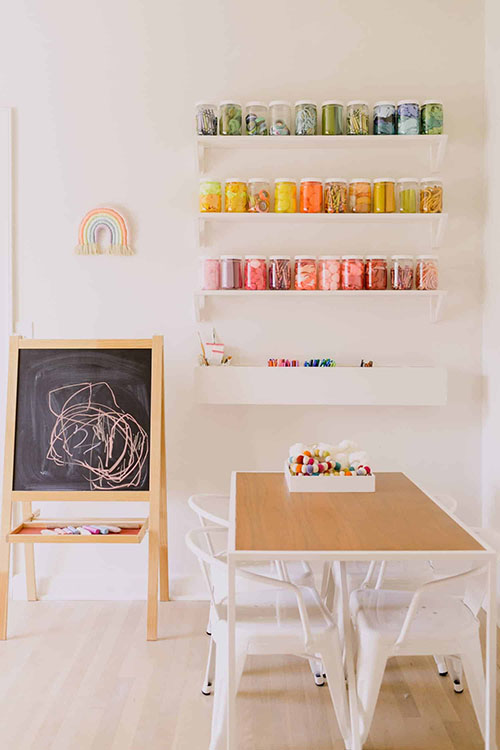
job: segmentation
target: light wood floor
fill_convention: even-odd
[[[0,748],[7,750],[207,750],[212,699],[200,693],[208,641],[204,633],[208,606],[203,603],[174,602],[160,605],[160,641],[151,644],[145,641],[145,605],[139,602],[13,602],[10,610],[9,640],[0,644]],[[238,750],[342,750],[326,687],[316,687],[303,660],[279,657],[268,659],[249,658],[238,700],[240,740]],[[467,692],[456,696],[448,679],[438,677],[431,658],[407,658],[390,661],[366,750],[480,750],[482,744]]]

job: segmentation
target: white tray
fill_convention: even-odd
[[[375,475],[355,476],[291,476],[289,469],[289,464],[285,460],[285,477],[290,492],[336,492],[340,493],[353,492],[375,492]]]

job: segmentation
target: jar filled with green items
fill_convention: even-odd
[[[343,135],[344,129],[344,106],[341,102],[329,100],[322,103],[322,135]]]
[[[220,102],[219,121],[219,134],[225,136],[242,135],[242,108],[240,104],[228,101]]]
[[[369,106],[366,101],[348,101],[346,116],[346,135],[369,135]]]
[[[443,133],[443,104],[434,100],[428,100],[422,103],[420,110],[420,133],[426,135],[438,135]]]
[[[295,102],[295,135],[317,135],[317,110],[316,105],[314,102],[303,100]]]
[[[417,178],[410,177],[398,180],[398,194],[399,212],[404,213],[417,213],[418,209],[419,191],[419,182]]]
[[[245,107],[245,129],[246,135],[268,135],[268,128],[267,119],[268,109],[266,104],[262,102],[248,102]]]

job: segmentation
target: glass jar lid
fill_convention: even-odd
[[[437,261],[438,260],[438,256],[434,255],[427,255],[423,254],[425,255],[420,255],[416,256],[416,259],[419,260],[433,260]]]
[[[282,255],[270,255],[269,258],[269,260],[291,260],[291,256],[287,255],[288,256]]]
[[[429,104],[436,104],[443,105],[443,103],[441,100],[437,99],[429,99],[422,102],[422,106]]]
[[[276,106],[284,106],[291,107],[291,103],[289,101],[281,100],[274,100],[269,103],[269,107]]]
[[[211,182],[215,182],[219,183],[221,182],[220,178],[216,177],[206,176],[202,176],[204,177],[200,177],[199,181],[200,183]]]
[[[266,256],[262,255],[246,255],[244,256],[245,260],[266,260]]]
[[[340,260],[342,256],[338,255],[321,255],[323,256],[319,256],[319,260]]]
[[[267,178],[259,177],[252,177],[247,180],[248,183],[269,183],[269,181]]]
[[[376,254],[368,254],[370,255],[366,255],[366,260],[387,260],[387,256],[386,255]]]
[[[367,101],[359,100],[352,100],[348,102],[347,103],[348,108],[350,106],[360,105],[369,106]]]
[[[439,179],[434,177],[424,177],[426,178],[421,178],[420,182],[423,183],[427,182],[434,183],[441,185],[442,184],[442,180]]]
[[[350,183],[370,183],[371,185],[371,180],[368,178],[351,178],[350,181]]]
[[[220,102],[220,106],[231,105],[241,107],[241,104],[240,104],[234,100],[225,100]]]
[[[398,179],[398,182],[401,183],[417,183],[419,182],[419,178],[413,177],[404,177],[406,178],[402,178]]]
[[[316,260],[316,256],[310,255],[296,255],[295,258],[295,260]]]
[[[419,104],[417,100],[413,99],[407,99],[405,100],[401,100],[397,102],[397,106],[398,106],[406,104],[414,104],[418,105]]]
[[[335,177],[327,177],[329,178],[325,178],[325,183],[331,183],[329,182],[335,183],[337,182],[342,183],[346,183],[349,181],[345,178]]]
[[[312,105],[316,107],[316,103],[314,101],[308,100],[298,100],[295,102],[295,106],[308,105]]]
[[[282,178],[284,177],[277,177],[279,178],[275,178],[274,182],[277,183],[284,182],[288,183],[292,183],[296,184],[296,182],[295,178],[288,177]]]
[[[232,254],[234,255],[222,255],[220,256],[220,260],[241,260],[242,258],[242,256],[240,255],[236,255]]]
[[[391,183],[395,183],[395,178],[385,177],[377,177],[379,178],[374,178],[373,182],[376,183],[387,182]]]
[[[259,101],[249,101],[251,102],[247,102],[245,105],[246,108],[256,106],[262,107],[266,107],[267,109],[267,105],[265,102]]]
[[[209,103],[208,101],[203,101],[203,100],[195,103],[195,107],[199,107],[203,106],[217,108],[218,105]]]
[[[381,106],[393,106],[395,107],[396,105],[394,101],[378,101],[373,105],[374,107]]]
[[[409,255],[401,254],[397,254],[399,255],[392,255],[391,258],[393,260],[413,260],[413,256]]]
[[[343,102],[335,100],[325,100],[327,101],[323,101],[321,106],[323,107],[329,105],[344,106]]]
[[[300,182],[303,183],[312,182],[317,183],[321,183],[323,182],[322,178],[316,177],[303,177],[305,178],[301,178]]]
[[[350,254],[348,255],[343,255],[341,256],[342,260],[363,260],[364,255],[360,255]]]

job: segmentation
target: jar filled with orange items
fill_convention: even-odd
[[[220,180],[213,178],[204,177],[200,179],[199,194],[199,208],[200,212],[221,212],[222,204],[222,189]]]
[[[303,255],[295,256],[295,290],[316,290],[317,286],[317,279],[316,260],[315,256]]]
[[[307,213],[321,213],[323,209],[323,184],[321,178],[302,178],[300,182],[300,212]]]
[[[351,180],[349,186],[349,204],[351,212],[356,213],[371,213],[371,181],[366,178],[356,178]]]

